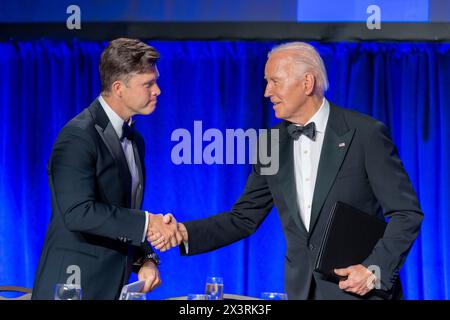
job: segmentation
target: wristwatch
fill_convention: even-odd
[[[159,257],[156,253],[151,253],[144,256],[144,263],[145,261],[145,260],[149,260],[153,262],[156,265],[160,265],[161,263],[161,261]]]

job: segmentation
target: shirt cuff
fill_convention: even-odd
[[[184,246],[185,250],[185,253],[188,254],[189,252],[188,253],[189,250],[188,241],[183,241]]]
[[[145,211],[145,223],[144,232],[142,240],[142,242],[145,242],[146,240],[147,230],[148,226],[149,212]]]

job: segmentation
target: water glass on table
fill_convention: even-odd
[[[82,298],[82,293],[81,286],[76,284],[67,284],[63,283],[65,284],[56,284],[55,288],[54,299],[55,300],[81,300]]]
[[[205,290],[205,294],[209,294],[211,296],[211,300],[223,300],[223,277],[211,276],[207,278]]]
[[[288,296],[286,293],[270,292],[263,292],[261,295],[261,299],[266,300],[288,300]]]
[[[145,293],[135,292],[127,292],[125,296],[125,300],[147,300],[146,294]]]
[[[211,300],[211,296],[207,294],[188,294],[187,299],[188,300]]]

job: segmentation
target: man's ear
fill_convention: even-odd
[[[111,86],[111,90],[112,94],[118,97],[120,97],[122,96],[122,92],[124,84],[121,81],[117,80],[113,82]]]
[[[308,96],[313,94],[315,85],[315,76],[311,73],[307,72],[304,76],[304,90],[306,95],[308,95]]]

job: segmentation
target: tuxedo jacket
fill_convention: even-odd
[[[91,105],[66,124],[59,134],[53,147],[47,169],[52,201],[52,213],[36,274],[32,299],[53,299],[55,284],[81,282],[83,299],[117,299],[122,286],[127,283],[135,262],[145,254],[152,253],[152,249],[146,241],[142,242],[145,225],[145,212],[139,210],[142,202],[145,178],[144,161],[144,141],[137,132],[132,143],[140,180],[134,203],[131,194],[131,174],[118,136],[98,100],[95,100]]]
[[[307,299],[313,276],[321,296],[325,299],[359,299],[362,298],[342,291],[337,284],[327,280],[321,274],[314,272],[314,265],[332,207],[336,201],[341,201],[382,219],[387,218],[389,222],[384,235],[376,245],[372,252],[362,264],[367,267],[373,265],[379,266],[381,273],[381,289],[386,291],[392,298],[399,298],[401,294],[399,271],[419,231],[423,216],[415,193],[395,147],[385,127],[382,123],[362,114],[338,107],[330,103],[330,113],[323,142],[313,197],[310,226],[308,233],[299,215],[294,169],[293,140],[287,131],[288,122],[284,121],[277,124],[274,128],[279,130],[279,154],[280,164],[278,172],[273,175],[261,175],[261,164],[254,165],[243,193],[231,210],[205,219],[185,222],[189,234],[188,255],[201,253],[216,249],[247,237],[255,231],[275,205],[280,218],[286,242],[285,267],[285,289],[290,299]],[[372,291],[363,299],[377,299]],[[181,247],[181,254],[186,254],[184,247]]]

